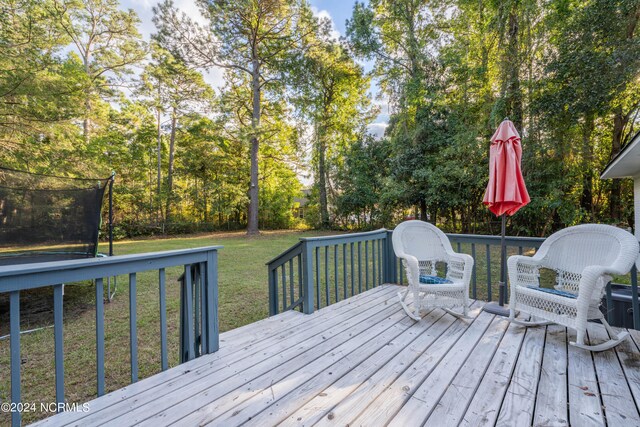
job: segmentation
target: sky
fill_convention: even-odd
[[[345,36],[346,19],[350,19],[355,0],[311,0],[310,3],[315,14],[324,17],[330,18],[333,24],[333,29],[336,36]],[[152,19],[152,7],[157,4],[159,0],[121,0],[121,8],[126,9],[132,9],[136,11],[141,20],[140,31],[145,40],[149,40],[151,34],[156,31]],[[374,99],[375,102],[380,108],[380,115],[369,126],[369,131],[378,136],[382,135],[388,121],[388,108],[385,103]],[[194,0],[174,0],[175,6],[184,12],[197,22],[204,22]],[[222,86],[223,72],[217,68],[205,72],[205,80],[216,89]],[[375,98],[378,92],[374,81],[371,90],[371,96]],[[362,63],[366,71],[371,70],[371,63]]]

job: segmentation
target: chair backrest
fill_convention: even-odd
[[[392,236],[392,240],[395,253],[399,256],[404,253],[414,256],[420,261],[442,260],[446,259],[446,252],[453,252],[449,239],[442,231],[432,224],[423,221],[415,220],[411,220],[400,223],[394,230]]]
[[[604,266],[627,272],[631,268],[638,256],[639,245],[635,237],[625,230],[612,226],[600,224],[584,224],[563,229],[553,234],[543,242],[536,256],[542,258],[542,265],[548,268],[580,274],[585,267],[592,265]]]

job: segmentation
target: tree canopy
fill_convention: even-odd
[[[19,169],[73,176],[106,176],[116,170],[116,219],[119,235],[245,228],[252,234],[263,228],[284,228],[299,225],[298,204],[305,184],[309,191],[303,217],[307,225],[326,228],[369,228],[392,225],[409,216],[429,220],[452,232],[496,233],[498,223],[481,204],[488,177],[489,138],[505,116],[511,118],[522,135],[524,176],[533,202],[509,221],[510,234],[546,235],[562,227],[587,221],[632,225],[632,187],[628,180],[601,181],[598,175],[638,129],[640,106],[640,3],[636,0],[515,0],[499,1],[373,0],[355,3],[342,38],[334,38],[329,20],[319,17],[306,0],[197,0],[202,19],[193,20],[169,0],[164,0],[153,8],[154,33],[149,41],[141,39],[139,17],[114,0],[0,0],[0,164]],[[376,138],[367,130],[382,107],[389,112],[384,135]],[[212,89],[206,73],[221,72],[221,82]]]

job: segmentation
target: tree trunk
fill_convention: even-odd
[[[85,89],[85,114],[83,122],[83,138],[86,148],[90,141],[90,126],[91,103],[91,88],[90,86]],[[91,54],[88,47],[87,52],[84,58],[84,68],[88,79],[90,80],[90,68],[89,63]]]
[[[159,107],[157,110],[157,190],[158,206],[161,211],[161,203],[160,199],[161,191],[161,160],[162,162],[161,153],[162,142],[161,139],[161,113]]]
[[[173,177],[174,163],[175,144],[175,140],[177,120],[176,108],[174,107],[172,111],[171,126],[170,138],[169,153],[169,159],[167,179],[167,188],[166,201],[165,218],[168,222],[170,215],[170,209],[172,198]]]
[[[592,168],[593,148],[591,142],[591,138],[594,128],[594,118],[592,113],[586,113],[583,131],[582,150],[582,162],[583,184],[582,192],[580,200],[580,206],[589,216],[588,220],[592,220],[593,212],[593,196],[592,192],[593,176]]]
[[[247,234],[252,235],[259,234],[258,215],[259,202],[258,175],[258,162],[259,140],[258,135],[260,123],[260,117],[261,113],[260,104],[260,66],[258,60],[254,58],[252,66],[252,128],[253,134],[251,139],[250,160],[251,164],[249,197],[250,199],[248,213],[248,221]]]
[[[624,129],[629,118],[623,114],[621,107],[616,107],[614,111],[614,123],[612,139],[611,159],[619,153],[621,148]],[[621,182],[617,179],[613,179],[611,183],[610,204],[610,218],[619,221],[622,213],[621,208]]]
[[[326,229],[330,227],[328,208],[328,200],[327,195],[325,153],[326,155],[326,145],[324,140],[326,132],[323,131],[317,132],[316,138],[317,142],[318,162],[318,175],[317,179],[319,192],[319,197],[321,220],[321,228]]]
[[[426,201],[423,197],[420,201],[420,220],[425,221],[427,221],[427,208]]]
[[[507,54],[505,58],[507,66],[507,79],[506,96],[507,112],[517,129],[521,132],[523,124],[523,114],[522,97],[519,78],[519,68],[520,62],[519,58],[520,54],[519,49],[519,29],[517,11],[515,10],[516,6],[513,7],[509,14],[509,40]]]

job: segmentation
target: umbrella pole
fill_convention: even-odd
[[[500,271],[499,294],[499,304],[502,308],[505,302],[506,282],[506,244],[505,240],[506,228],[506,216],[504,213],[501,217],[501,262]]]
[[[504,307],[506,287],[506,243],[505,239],[506,229],[506,216],[504,213],[501,218],[501,260],[500,271],[499,294],[499,303],[491,302],[487,304],[483,307],[483,310],[490,313],[506,317],[509,317],[510,313],[509,309]],[[487,285],[491,287],[491,284]]]

